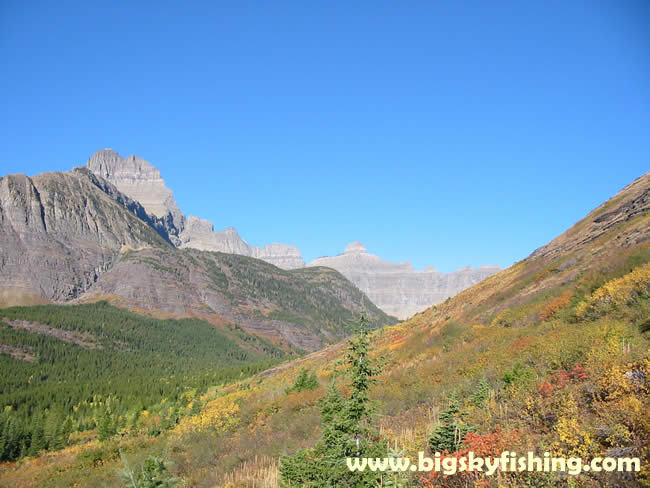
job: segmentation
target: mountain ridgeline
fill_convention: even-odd
[[[217,232],[210,221],[194,216],[185,217],[174,200],[171,190],[166,186],[158,170],[146,161],[133,155],[124,159],[113,150],[105,149],[95,153],[87,163],[87,168],[97,176],[108,181],[125,194],[140,202],[151,215],[161,220],[171,242],[177,247],[231,253],[260,259],[284,269],[298,269],[306,266],[299,249],[294,246],[276,243],[259,247],[251,246],[243,240],[233,227]],[[365,252],[365,248],[358,243],[353,243],[340,256],[320,258],[309,263],[307,267],[326,266],[336,269],[357,286],[383,311],[400,319],[404,319],[463,290],[499,270],[498,266],[482,266],[478,269],[464,268],[448,274],[439,272],[430,267],[422,271],[415,270],[407,263],[392,263]]]
[[[425,310],[432,305],[437,304],[499,271],[499,266],[482,266],[477,269],[468,267],[449,273],[442,273],[431,267],[421,270],[416,270],[408,263],[393,263],[366,252],[366,248],[358,241],[347,246],[343,254],[332,257],[323,257],[310,262],[308,266],[326,266],[339,271],[368,295],[371,300],[382,310],[403,320]]]
[[[218,323],[223,320],[238,324],[251,332],[280,344],[290,344],[300,349],[311,351],[342,339],[350,333],[361,311],[365,310],[376,327],[387,324],[392,321],[354,286],[337,271],[327,268],[312,268],[285,271],[263,261],[235,254],[159,247],[128,251],[121,255],[112,267],[100,276],[92,288],[77,301],[83,302],[105,300],[125,308],[145,310],[159,316],[196,316]]]
[[[167,318],[198,317],[218,325],[235,322],[250,332],[282,344],[304,350],[312,350],[345,337],[352,329],[357,316],[363,308],[374,326],[385,325],[393,320],[371,303],[356,287],[335,271],[321,268],[307,270],[285,271],[265,262],[242,256],[176,248],[185,221],[159,179],[144,187],[133,181],[130,189],[136,193],[155,188],[157,197],[140,196],[148,207],[121,192],[114,184],[86,168],[78,168],[66,173],[45,173],[33,177],[10,175],[0,179],[0,306],[51,303],[76,303],[106,300],[116,305]],[[105,164],[97,171],[120,181],[132,181],[125,173],[114,174],[115,166]],[[130,164],[146,168],[145,162],[132,158]],[[150,205],[159,197],[165,199],[165,205]],[[156,178],[156,170],[144,173]]]

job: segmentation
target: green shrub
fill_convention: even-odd
[[[152,455],[146,458],[139,470],[133,469],[129,464],[125,456],[120,453],[124,466],[120,472],[125,488],[173,488],[180,480],[180,479],[169,476],[167,472],[167,468],[168,464],[162,459]]]

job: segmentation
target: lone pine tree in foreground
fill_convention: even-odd
[[[346,465],[346,457],[385,457],[387,452],[371,425],[373,410],[368,394],[370,388],[381,368],[377,363],[368,357],[369,347],[369,334],[366,317],[362,314],[357,335],[350,340],[345,360],[350,383],[351,392],[348,398],[344,397],[333,382],[329,384],[325,397],[320,401],[322,430],[320,439],[313,448],[299,450],[294,456],[285,456],[281,458],[280,471],[283,487],[356,487],[377,486],[377,482],[381,477],[381,473],[369,471],[359,472],[351,472]]]

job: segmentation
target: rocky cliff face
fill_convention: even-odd
[[[277,243],[260,248],[251,246],[242,239],[234,228],[230,227],[223,231],[215,231],[212,222],[191,215],[187,220],[174,200],[172,191],[167,187],[158,170],[146,161],[133,155],[123,159],[116,151],[105,149],[97,152],[88,160],[87,167],[91,172],[114,185],[119,191],[140,203],[151,216],[162,224],[172,243],[178,247],[238,254],[263,260],[284,269],[302,268],[305,264],[300,252],[296,247]]]
[[[180,247],[214,251],[244,255],[249,256],[251,252],[250,247],[239,235],[232,226],[223,231],[214,231],[214,226],[210,221],[194,216],[189,216],[186,222],[186,226],[180,236]]]
[[[135,213],[142,210],[140,206],[108,184],[82,170],[65,173],[46,173],[31,177],[20,174],[0,178],[0,305],[63,301],[75,298],[88,289],[112,264],[123,247],[137,248],[169,245],[162,236],[144,221],[137,217]],[[104,185],[112,191],[112,195],[101,190],[97,185]]]
[[[414,270],[409,263],[393,263],[366,252],[366,248],[358,241],[347,246],[343,254],[333,257],[322,257],[311,262],[307,266],[328,266],[340,272],[356,285],[381,309],[390,315],[404,319],[452,296],[500,270],[498,266],[486,266],[475,269],[469,267],[445,274],[428,267],[424,270]]]
[[[261,248],[252,246],[242,239],[232,226],[223,231],[215,231],[212,223],[207,220],[193,216],[189,216],[184,229],[180,236],[180,247],[236,254],[260,259],[285,270],[302,268],[305,264],[300,252],[296,247],[277,243],[267,245]]]
[[[253,247],[251,256],[273,264],[278,267],[286,270],[303,268],[305,264],[299,249],[294,246],[277,243],[266,245],[262,248],[257,247]]]
[[[147,212],[166,222],[169,235],[174,243],[178,245],[178,234],[183,230],[185,217],[174,200],[172,191],[167,187],[158,170],[145,160],[132,155],[123,159],[118,153],[110,149],[105,149],[97,152],[88,160],[87,167],[93,173],[111,183],[121,192],[142,204]]]

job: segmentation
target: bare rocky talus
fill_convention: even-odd
[[[407,318],[475,284],[500,270],[499,266],[483,266],[477,269],[469,267],[450,273],[441,273],[430,267],[423,270],[416,270],[408,263],[395,263],[383,260],[377,256],[367,253],[365,247],[359,242],[353,242],[346,248],[344,253],[338,256],[317,258],[307,266],[328,266],[340,272],[356,285],[369,297],[371,301],[388,314],[403,319]]]

